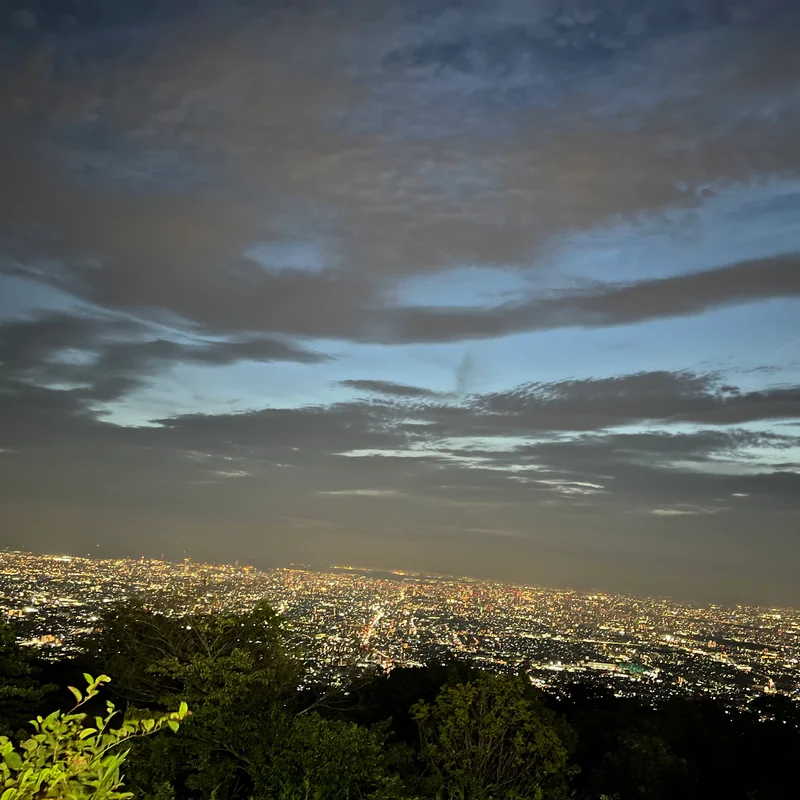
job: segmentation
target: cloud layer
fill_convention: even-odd
[[[0,396],[0,499],[8,510],[4,544],[76,551],[250,559],[262,563],[350,561],[482,574],[523,581],[766,602],[800,602],[796,580],[781,564],[797,563],[800,484],[800,47],[800,17],[792,2],[532,2],[277,4],[257,8],[244,2],[173,4],[169,15],[151,3],[14,5],[0,24]]]

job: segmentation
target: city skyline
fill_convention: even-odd
[[[4,9],[0,18],[0,504],[3,511],[0,545],[11,549],[256,563],[266,568],[289,563],[361,563],[434,573],[471,574],[507,582],[730,603],[800,607],[800,94],[800,13],[794,0],[618,0],[425,0],[253,2],[246,0],[33,2]]]
[[[285,642],[305,664],[303,685],[334,684],[351,679],[354,671],[416,667],[455,657],[492,672],[527,675],[534,685],[557,694],[577,681],[612,689],[616,697],[635,697],[655,704],[681,695],[714,697],[732,710],[746,708],[768,694],[800,699],[800,610],[717,605],[706,606],[665,599],[515,585],[471,578],[343,567],[318,570],[297,567],[261,571],[250,566],[136,559],[107,560],[13,552],[0,554],[0,615],[12,622],[23,645],[36,649],[47,659],[79,656],[116,603],[142,602],[152,613],[183,616],[190,625],[193,615],[248,613],[264,600],[281,616]]]
[[[90,563],[102,564],[149,563],[180,567],[189,566],[193,569],[233,570],[258,573],[289,572],[306,572],[318,574],[343,574],[383,576],[390,580],[417,579],[417,578],[464,583],[496,584],[516,589],[564,593],[608,595],[634,600],[676,603],[698,608],[748,608],[765,612],[800,612],[800,606],[786,605],[763,605],[721,599],[712,600],[668,595],[646,594],[615,591],[599,585],[591,586],[534,584],[525,582],[509,582],[476,573],[466,574],[420,570],[389,565],[315,563],[290,562],[263,567],[246,561],[214,561],[200,560],[187,556],[171,559],[163,555],[105,556],[89,553],[81,554],[62,551],[45,553],[1,548],[0,556],[40,559],[67,564]]]

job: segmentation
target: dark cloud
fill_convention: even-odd
[[[696,373],[643,372],[637,374],[604,379],[578,380],[520,386],[511,391],[473,398],[471,405],[479,413],[484,412],[485,419],[511,417],[534,430],[586,430],[607,428],[646,421],[681,422],[723,425],[770,419],[797,419],[800,415],[800,387],[783,387],[747,392],[726,384],[717,375]]]
[[[574,431],[601,431],[638,424],[689,424],[723,426],[800,419],[800,386],[766,388],[760,391],[745,391],[725,383],[717,374],[702,374],[687,372],[646,372],[604,379],[590,379],[526,384],[507,391],[468,396],[461,403],[449,403],[443,400],[413,401],[406,404],[403,412],[407,418],[403,428],[410,434],[430,438],[464,437],[532,436]]]
[[[345,380],[340,382],[341,385],[350,388],[365,392],[398,397],[419,398],[436,396],[437,392],[422,387],[418,387],[395,383],[390,381],[374,380]]]
[[[4,380],[21,379],[41,385],[72,384],[87,401],[109,401],[122,397],[150,377],[175,365],[189,363],[220,366],[243,361],[263,362],[288,361],[311,364],[328,360],[328,356],[276,339],[256,336],[225,341],[203,338],[193,333],[172,332],[173,337],[182,337],[184,341],[154,337],[164,333],[135,320],[112,316],[94,317],[60,314],[37,319],[0,324],[0,362],[4,370]]]
[[[521,331],[545,330],[574,327],[598,328],[701,313],[706,310],[766,299],[800,296],[800,260],[794,256],[733,265],[694,274],[622,285],[599,284],[584,290],[539,294],[536,299],[481,309],[439,308],[398,309],[383,313],[379,337],[375,336],[376,327],[367,328],[369,335],[385,342],[456,341],[465,339],[495,337]]]
[[[684,425],[687,408],[705,425],[714,424],[713,415],[732,401],[758,406],[760,402],[730,386],[723,397],[714,393],[715,377],[684,374],[639,374],[602,381],[570,382],[529,387],[504,395],[471,396],[469,404],[443,406],[399,395],[391,402],[366,400],[292,409],[280,408],[233,414],[195,414],[157,420],[154,427],[122,428],[93,419],[80,392],[24,388],[16,397],[8,392],[4,399],[17,420],[48,414],[63,429],[74,425],[80,435],[99,445],[140,447],[235,461],[248,472],[266,467],[301,468],[306,479],[313,473],[324,483],[335,476],[336,491],[385,489],[387,479],[393,488],[401,478],[405,493],[422,496],[448,486],[479,500],[479,487],[507,502],[533,490],[562,495],[595,495],[594,488],[620,499],[621,478],[641,492],[650,483],[656,490],[675,484],[698,501],[735,492],[761,494],[751,485],[786,470],[786,459],[779,456],[800,446],[797,434],[722,426],[689,431],[678,428],[653,429],[635,433],[615,432],[614,428],[662,422],[662,414],[674,425]],[[20,439],[8,427],[5,442],[16,447],[34,439],[30,430]],[[800,407],[796,404],[782,415],[796,423],[800,418]],[[727,475],[726,464],[738,464],[738,474]],[[47,441],[51,431],[44,428],[38,446]],[[764,416],[752,413],[748,422],[763,422]],[[511,448],[492,446],[510,439],[515,443]],[[629,488],[626,501],[636,494]]]
[[[194,415],[158,420],[175,442],[202,442],[213,449],[230,446],[297,449],[323,453],[343,452],[354,448],[392,448],[403,445],[406,437],[396,426],[396,419],[382,407],[356,403],[322,407],[305,407],[298,409],[267,409],[262,411],[230,415]]]
[[[358,309],[357,303],[368,300],[368,286],[357,288],[346,278],[307,275],[267,276],[259,270],[254,273],[252,290],[242,295],[243,286],[196,289],[204,292],[203,307],[189,308],[177,293],[169,306],[225,331],[235,322],[223,309],[235,309],[240,325],[292,335],[347,338],[367,342],[399,343],[449,341],[502,336],[513,332],[574,327],[596,328],[699,313],[705,310],[764,299],[800,296],[800,263],[796,256],[735,265],[700,273],[621,286],[595,286],[588,290],[550,293],[535,300],[482,309],[437,308],[413,309]],[[275,358],[312,361],[318,357],[276,342],[261,345],[255,340],[236,345],[243,354],[250,347],[257,358],[259,349],[274,348]],[[134,305],[148,305],[152,299],[140,294],[143,286],[135,283],[115,288]],[[233,347],[220,347],[206,351],[223,362]]]
[[[537,260],[562,234],[669,207],[697,208],[720,180],[746,182],[762,172],[791,174],[796,167],[797,112],[792,86],[800,70],[795,48],[783,45],[792,4],[775,1],[756,12],[739,4],[685,4],[672,14],[654,0],[643,9],[502,4],[477,3],[470,13],[431,12],[436,24],[377,8],[371,23],[346,4],[337,14],[316,9],[271,9],[251,17],[194,14],[158,27],[151,10],[139,33],[115,39],[126,59],[66,39],[55,54],[34,37],[10,64],[0,95],[10,113],[0,166],[0,213],[24,265],[40,256],[61,259],[74,291],[110,308],[164,307],[217,331],[246,330],[380,342],[449,341],[572,326],[598,327],[684,314],[798,292],[796,261],[751,262],[658,281],[598,284],[587,291],[549,291],[499,307],[394,309],[387,299],[398,280],[464,263],[504,265],[540,274],[547,271]],[[257,242],[287,247],[317,239],[324,269],[314,274],[266,269],[243,256]],[[507,132],[496,121],[488,132],[472,120],[496,120],[495,105],[511,116]],[[87,40],[124,24],[109,14]],[[718,35],[703,49],[693,37],[711,27]],[[298,37],[302,37],[303,69],[298,68]],[[31,8],[41,25],[51,14]],[[420,129],[404,130],[405,120],[415,120]],[[104,268],[80,267],[89,258]],[[782,125],[764,113],[773,107]],[[371,80],[380,90],[364,92]]]

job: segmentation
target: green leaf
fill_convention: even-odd
[[[169,720],[167,723],[169,727],[173,732],[177,733],[179,729],[179,723],[175,720]]]
[[[13,751],[7,753],[3,753],[4,762],[13,770],[18,771],[23,768],[23,761],[19,754]]]
[[[179,708],[179,712],[178,712],[182,717],[187,715],[188,713],[188,706],[186,702],[185,701],[181,701]]]
[[[75,687],[69,685],[68,688],[75,698],[79,704],[83,699],[82,693]]]

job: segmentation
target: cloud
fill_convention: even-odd
[[[493,537],[506,537],[517,538],[523,535],[518,531],[509,530],[497,528],[475,528],[451,526],[445,530],[460,534],[477,534],[482,537],[486,536]]]
[[[671,19],[654,2],[632,29],[628,14],[604,9],[564,11],[478,4],[473,16],[440,11],[407,17],[379,4],[369,22],[348,6],[337,12],[273,10],[249,16],[201,15],[141,25],[138,36],[108,17],[86,32],[90,45],[57,38],[54,53],[35,35],[11,63],[0,96],[11,111],[0,166],[0,208],[13,250],[30,269],[37,258],[62,259],[62,268],[39,275],[45,281],[64,280],[81,296],[112,308],[162,307],[223,334],[239,329],[370,342],[449,341],[556,327],[616,325],[797,292],[795,264],[781,261],[729,266],[691,276],[573,291],[569,285],[493,308],[395,308],[391,295],[408,277],[442,274],[464,265],[521,270],[551,281],[542,258],[567,232],[596,229],[623,218],[699,206],[709,191],[796,168],[796,95],[790,92],[799,64],[787,47],[780,70],[773,62],[788,4],[770,4],[773,22],[748,35],[739,9],[708,15],[688,4]],[[111,59],[100,44],[113,33],[120,54]],[[270,270],[247,257],[256,248],[269,257]],[[66,69],[49,69],[54,60],[64,59]],[[93,169],[75,169],[91,157]]]
[[[416,398],[435,397],[437,392],[422,387],[410,386],[389,381],[375,380],[351,380],[340,381],[340,385],[349,388],[369,393],[380,394],[398,397]]]
[[[58,428],[61,441],[97,442],[99,448],[133,447],[179,454],[206,453],[185,463],[191,472],[202,469],[207,479],[233,474],[238,478],[283,470],[288,481],[292,471],[318,493],[345,497],[397,495],[473,503],[520,502],[556,496],[591,499],[601,504],[635,502],[645,497],[728,497],[736,493],[747,494],[757,503],[764,497],[789,499],[800,477],[783,466],[800,447],[800,436],[761,428],[736,428],[726,424],[729,417],[764,426],[775,412],[768,394],[749,395],[708,375],[646,373],[609,379],[528,386],[508,394],[472,395],[468,404],[446,405],[415,396],[389,395],[376,402],[361,400],[314,407],[266,409],[247,413],[180,416],[158,420],[152,428],[119,428],[91,417],[79,392],[26,388],[18,396],[5,395],[9,410],[14,410],[15,426],[3,429],[3,444],[13,446],[50,441],[51,429],[33,427],[43,412]],[[799,407],[780,401],[777,409],[788,419],[800,419]],[[651,427],[627,433],[631,425]],[[728,404],[743,406],[731,414]],[[31,427],[18,427],[28,417]],[[701,422],[686,423],[693,416]]]
[[[474,382],[476,370],[476,363],[474,355],[469,351],[464,353],[457,366],[455,372],[456,394],[459,396],[464,396],[472,389]]]
[[[88,402],[111,401],[124,396],[145,381],[175,365],[190,363],[219,366],[245,361],[261,362],[290,361],[307,364],[319,363],[328,359],[326,355],[308,350],[283,340],[258,336],[233,340],[205,339],[188,331],[183,334],[173,330],[171,339],[161,338],[166,333],[156,327],[123,316],[99,315],[92,317],[62,313],[28,320],[0,323],[0,361],[4,369],[4,380],[21,380],[41,386],[64,385],[71,387]]]
[[[795,419],[800,415],[800,389],[796,386],[778,386],[757,391],[743,391],[714,374],[660,371],[639,373],[599,379],[589,379],[525,384],[506,391],[471,395],[462,404],[446,404],[440,401],[418,404],[405,410],[407,415],[423,425],[416,430],[423,435],[443,438],[463,436],[480,437],[526,436],[562,431],[601,431],[639,423],[726,425],[739,425],[749,422]]]
[[[379,489],[357,488],[356,489],[340,490],[322,491],[318,492],[319,495],[328,496],[348,496],[386,498],[390,498],[403,497],[403,494],[394,489]]]
[[[651,514],[657,516],[669,517],[678,516],[691,516],[711,513],[715,513],[721,510],[712,508],[708,509],[700,508],[688,508],[682,507],[680,508],[657,508],[650,511]]]
[[[698,273],[662,279],[622,284],[596,284],[587,290],[552,291],[530,300],[481,309],[435,308],[397,309],[384,313],[383,329],[386,341],[402,342],[425,341],[456,341],[465,339],[490,338],[521,331],[544,330],[572,327],[594,328],[639,323],[656,319],[696,314],[711,309],[772,298],[800,297],[800,262],[797,255],[733,265]]]

